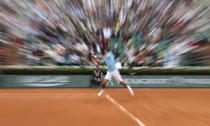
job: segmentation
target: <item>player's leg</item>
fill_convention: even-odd
[[[104,94],[104,88],[105,88],[107,83],[108,83],[109,80],[108,79],[104,79],[102,86],[102,88],[98,94],[98,96],[102,96],[100,95]]]
[[[120,81],[119,83],[127,88],[132,96],[134,95],[134,93],[131,87],[124,82],[125,81]]]
[[[122,85],[127,88],[128,88],[129,91],[132,96],[134,95],[134,93],[131,87],[124,82],[118,70],[117,70],[113,72],[112,75],[115,79],[116,80]]]
[[[102,87],[102,88],[98,94],[98,96],[101,96],[104,92],[104,88],[106,87],[106,83],[107,84],[110,79],[111,81],[111,75],[108,71],[103,82]]]
[[[104,79],[103,83],[102,84],[102,89],[104,89],[105,88],[107,83],[108,83],[109,80],[108,79]]]

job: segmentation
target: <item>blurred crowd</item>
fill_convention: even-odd
[[[210,0],[20,0],[1,0],[0,5],[0,65],[82,65],[88,66],[96,64],[91,59],[91,54],[99,55],[103,55],[103,51],[105,47],[110,47],[115,56],[117,62],[116,64],[119,68],[123,66],[130,67],[134,67],[149,66],[153,67],[158,66],[170,67],[187,66],[210,66]]]

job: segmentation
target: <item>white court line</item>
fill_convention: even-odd
[[[109,95],[107,93],[106,97],[108,100],[118,107],[121,111],[125,113],[129,116],[135,121],[137,122],[139,126],[147,126],[143,123],[136,117],[121,105],[117,102]]]

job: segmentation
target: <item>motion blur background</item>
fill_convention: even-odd
[[[135,66],[139,67],[144,66],[157,67],[202,66],[210,66],[210,0],[1,0],[0,5],[0,65],[8,65],[35,66],[39,65],[46,66],[65,65],[63,66],[75,65],[90,66],[95,64],[90,57],[91,54],[102,55],[105,47],[110,47],[116,58],[118,67],[131,67]]]

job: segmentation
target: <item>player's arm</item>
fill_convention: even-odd
[[[106,58],[106,55],[102,56],[91,55],[91,56],[93,59],[97,59],[101,60]]]
[[[99,58],[100,60],[105,58],[107,56],[97,56],[98,60]]]
[[[102,57],[98,58],[100,56],[92,55],[91,56],[91,57],[97,64],[101,66],[104,65],[103,62],[102,62],[97,59],[100,59]]]
[[[104,65],[104,63],[98,60],[96,60],[97,64],[100,66]]]

